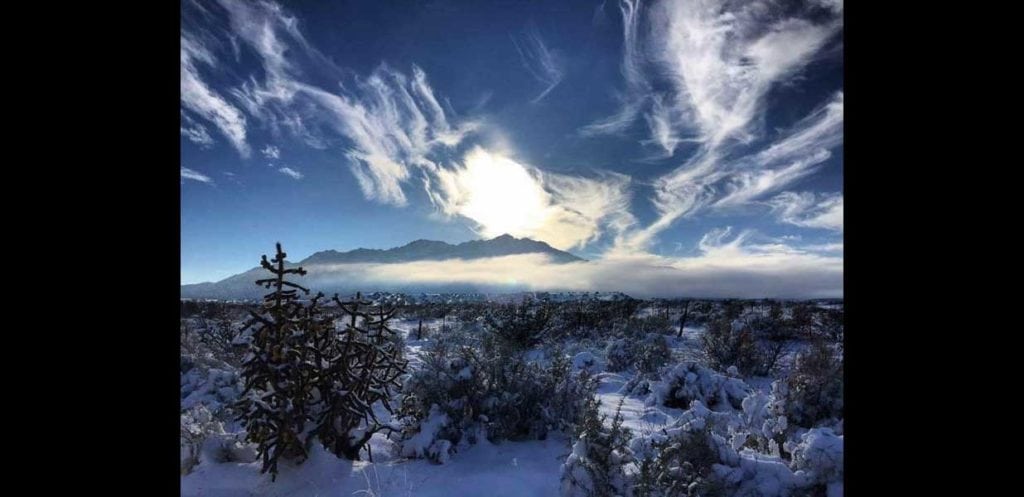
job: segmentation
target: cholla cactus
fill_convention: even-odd
[[[380,422],[374,414],[373,407],[378,402],[391,413],[389,401],[393,393],[392,389],[400,389],[399,377],[406,372],[407,363],[403,358],[402,347],[395,332],[388,325],[396,310],[373,305],[358,294],[353,301],[341,301],[336,294],[334,300],[347,319],[345,330],[340,337],[334,333],[318,332],[323,343],[317,347],[323,365],[319,378],[318,388],[321,394],[322,409],[318,417],[315,431],[324,447],[341,457],[358,461],[360,452],[375,432],[391,427]]]
[[[280,458],[291,459],[304,459],[307,455],[302,439],[312,402],[312,368],[308,367],[309,350],[306,343],[310,311],[298,301],[298,291],[308,294],[310,290],[284,279],[288,274],[306,275],[305,269],[284,267],[286,255],[278,242],[276,255],[272,260],[262,257],[261,266],[273,274],[272,278],[257,280],[257,284],[273,290],[264,296],[260,312],[251,312],[251,318],[243,328],[243,332],[253,329],[249,346],[249,352],[243,362],[244,391],[234,407],[239,413],[238,418],[246,427],[248,441],[257,444],[263,472],[270,472],[275,479]]]
[[[388,325],[395,311],[373,306],[359,297],[349,303],[333,297],[346,320],[344,332],[335,330],[335,318],[321,307],[322,294],[318,294],[305,304],[299,302],[299,291],[308,294],[310,290],[284,279],[289,274],[306,275],[305,269],[285,267],[285,254],[278,243],[276,256],[270,261],[264,255],[260,265],[273,274],[273,278],[258,280],[258,284],[274,290],[265,297],[260,312],[254,312],[242,332],[254,331],[247,338],[249,351],[242,368],[246,388],[235,407],[246,428],[248,440],[256,444],[263,463],[262,470],[276,476],[280,458],[303,461],[314,436],[335,455],[355,460],[374,432],[389,427],[376,420],[373,410],[378,401],[388,410],[392,389],[400,386],[398,379],[405,371],[406,362],[402,358],[402,345]]]

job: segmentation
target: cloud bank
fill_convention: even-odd
[[[392,264],[351,264],[308,267],[312,285],[319,288],[339,285],[394,289],[431,287],[450,290],[495,292],[514,291],[621,291],[636,297],[670,296],[724,298],[838,298],[843,296],[843,266],[841,254],[775,244],[760,245],[748,243],[750,233],[744,233],[727,242],[728,229],[705,236],[698,255],[692,257],[672,258],[645,255],[563,264],[550,263],[544,255],[524,255],[468,260],[426,261]]]

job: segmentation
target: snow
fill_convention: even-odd
[[[240,377],[230,366],[207,356],[183,361],[181,380],[182,418],[182,496],[417,496],[561,496],[566,470],[580,483],[591,478],[575,461],[585,456],[586,443],[554,430],[546,439],[495,444],[478,435],[474,444],[454,444],[438,435],[452,422],[436,405],[408,439],[400,442],[378,433],[369,440],[374,462],[339,459],[314,442],[304,463],[298,465],[282,460],[277,481],[262,473],[253,446],[245,443],[237,425],[217,414],[241,393]],[[703,366],[699,342],[704,326],[686,326],[681,337],[664,335],[672,357],[660,370],[644,374],[631,367],[611,372],[609,355],[620,354],[629,340],[646,340],[630,334],[561,343],[575,370],[588,369],[597,379],[598,411],[609,423],[621,405],[622,426],[631,431],[634,441],[628,445],[639,454],[642,442],[706,430],[719,459],[712,469],[727,485],[726,495],[786,497],[814,487],[831,497],[843,496],[843,447],[842,420],[830,427],[793,427],[783,414],[784,384],[773,377],[743,377],[733,368],[723,372]],[[392,327],[404,337],[410,370],[421,368],[423,352],[435,341],[442,320],[423,321],[426,338],[415,341],[418,320],[397,320]],[[454,369],[453,377],[467,379],[474,373],[470,364]],[[526,354],[532,360],[549,361],[540,347]],[[391,419],[387,412],[377,411],[382,419]]]
[[[317,446],[312,449],[310,459],[297,466],[283,464],[276,482],[271,482],[269,475],[260,475],[258,463],[202,463],[190,474],[182,479],[182,496],[307,496],[358,496],[362,495],[434,497],[461,496],[511,497],[520,496],[557,496],[559,489],[560,468],[568,453],[568,440],[561,436],[553,436],[544,441],[506,442],[496,446],[484,440],[459,453],[442,466],[423,459],[408,460],[380,458],[375,450],[375,463],[339,459]]]

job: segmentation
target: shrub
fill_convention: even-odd
[[[742,409],[743,399],[751,392],[751,388],[739,378],[726,376],[693,362],[684,362],[667,372],[662,379],[651,387],[652,393],[647,400],[647,405],[661,405],[672,408],[686,409],[695,400],[716,410]]]
[[[786,341],[775,334],[777,329],[770,320],[754,318],[730,320],[722,318],[712,322],[701,337],[702,348],[709,365],[714,368],[723,370],[733,366],[746,375],[766,376],[776,367],[786,350]]]
[[[639,469],[633,488],[633,496],[640,497],[715,496],[724,495],[722,482],[716,477],[714,466],[720,462],[715,439],[709,425],[698,429],[673,429],[668,436],[658,438],[650,443],[647,456],[640,460]]]
[[[843,487],[843,472],[844,462],[843,437],[835,434],[830,428],[814,428],[803,434],[800,441],[792,450],[792,461],[797,474],[805,478],[803,484],[809,495],[841,495]]]
[[[621,400],[610,426],[605,426],[606,416],[598,416],[598,401],[592,398],[587,404],[572,451],[561,468],[561,496],[566,497],[586,497],[590,496],[609,497],[626,494],[629,481],[625,466],[632,462],[632,453],[628,446],[631,436],[630,431],[622,426]]]
[[[464,335],[434,342],[426,351],[421,369],[410,375],[403,386],[399,414],[403,455],[410,457],[430,457],[429,448],[439,440],[446,440],[445,449],[454,450],[463,443],[474,444],[481,435],[493,442],[508,440],[544,439],[550,429],[566,429],[578,424],[585,400],[592,398],[597,384],[586,370],[574,371],[571,362],[563,353],[557,353],[548,366],[525,360],[522,354],[507,348],[504,341],[489,336],[479,344],[470,344]]]
[[[843,357],[822,341],[817,341],[797,356],[794,367],[785,380],[781,382],[776,393],[785,406],[785,414],[789,423],[808,428],[817,426],[821,422],[828,421],[833,422],[843,418]]]
[[[671,359],[671,350],[666,336],[658,333],[644,334],[642,339],[621,338],[610,341],[605,350],[609,371],[623,371],[633,368],[642,373],[649,373],[656,372]]]
[[[546,304],[527,301],[520,304],[512,304],[500,305],[485,315],[486,326],[502,345],[514,349],[521,350],[536,346],[545,338],[551,316],[551,308]]]
[[[818,315],[818,325],[819,335],[823,338],[835,342],[842,342],[844,338],[844,311],[841,309],[824,309]]]

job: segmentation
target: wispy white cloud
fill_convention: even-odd
[[[692,216],[706,209],[727,210],[745,207],[771,193],[780,191],[797,180],[814,172],[832,156],[830,150],[843,143],[843,93],[839,92],[827,102],[802,119],[768,146],[746,155],[729,157],[729,148],[704,146],[680,167],[654,180],[654,196],[652,200],[658,214],[655,221],[623,238],[621,250],[644,250],[657,235],[679,219]]]
[[[210,148],[214,144],[214,140],[209,134],[206,128],[201,123],[197,123],[192,119],[182,110],[181,115],[183,121],[180,127],[180,133],[201,148]]]
[[[542,92],[531,101],[534,103],[539,102],[561,82],[564,76],[564,65],[556,53],[548,49],[535,25],[531,25],[521,33],[511,38],[524,66],[533,77],[544,86]]]
[[[844,199],[842,193],[822,194],[816,194],[809,192],[784,192],[772,198],[768,203],[781,222],[803,227],[827,229],[842,232],[844,224]]]
[[[249,145],[246,141],[246,119],[240,111],[204,82],[199,72],[199,66],[215,67],[218,61],[211,51],[205,47],[199,37],[186,31],[182,31],[180,40],[181,68],[181,102],[184,107],[202,117],[216,126],[239,152],[244,157],[249,157]]]
[[[427,174],[440,167],[432,157],[434,153],[456,146],[479,125],[473,121],[451,122],[431,87],[423,70],[414,65],[408,75],[383,63],[365,78],[340,70],[308,43],[300,30],[298,20],[275,3],[220,0],[228,15],[232,34],[257,54],[264,70],[262,78],[253,77],[231,94],[244,104],[248,112],[277,132],[288,132],[312,146],[323,149],[335,145],[339,137],[348,141],[344,157],[363,194],[370,200],[403,207],[407,202],[403,187],[417,170]],[[296,62],[300,56],[317,62],[316,66],[346,80],[335,89],[329,90],[310,83]]]
[[[244,158],[251,152],[246,140],[246,120],[240,111],[205,83],[199,73],[199,65],[216,66],[216,60],[211,52],[205,48],[199,40],[186,31],[182,31],[180,39],[180,57],[181,69],[180,86],[181,102],[186,108],[214,124]]]
[[[652,16],[651,56],[665,73],[674,90],[667,95],[679,118],[677,125],[686,128],[692,122],[702,142],[713,148],[730,139],[746,142],[752,141],[753,133],[749,127],[762,109],[764,96],[773,85],[792,75],[807,64],[828,39],[838,32],[841,20],[835,19],[818,24],[800,17],[780,17],[780,12],[769,2],[754,1],[739,6],[733,2],[702,1],[698,2],[662,2],[655,6]]]
[[[619,0],[619,8],[623,21],[623,59],[620,69],[625,82],[625,90],[617,96],[619,107],[615,113],[607,117],[582,127],[579,131],[582,136],[595,136],[621,133],[630,127],[650,96],[650,85],[644,73],[645,56],[641,50],[640,30],[642,5],[640,0]]]
[[[182,166],[181,169],[180,175],[183,180],[187,179],[209,184],[214,184],[213,180],[208,176],[194,170]]]
[[[280,159],[280,151],[278,147],[269,144],[264,147],[261,151],[265,158],[272,159]]]
[[[279,172],[296,180],[300,180],[304,177],[302,173],[293,169],[289,167],[282,167],[278,169]]]
[[[335,94],[301,83],[295,83],[296,88],[326,112],[322,116],[335,131],[348,138],[355,145],[345,154],[350,160],[350,167],[366,197],[383,203],[401,206],[408,203],[401,185],[410,178],[413,167],[430,172],[440,168],[429,155],[436,150],[453,147],[477,127],[475,122],[465,122],[454,126],[449,123],[422,70],[414,66],[412,79],[382,64],[367,79],[356,78],[352,89]]]

